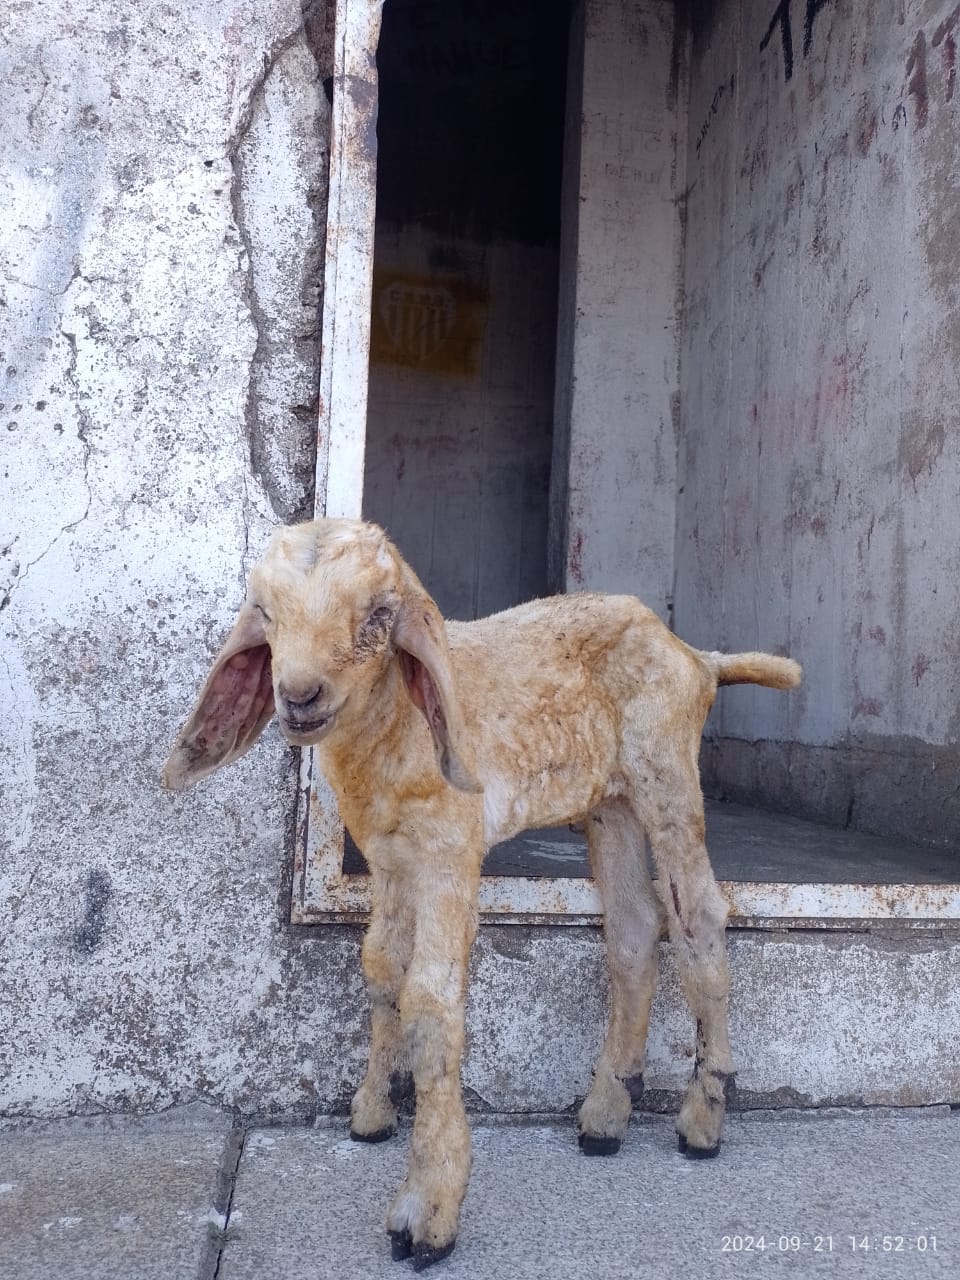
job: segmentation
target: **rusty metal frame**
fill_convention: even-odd
[[[317,510],[330,515],[357,517],[361,513],[366,422],[376,187],[377,46],[383,0],[336,0],[335,54],[323,316],[317,472]],[[900,927],[934,929],[960,927],[960,885],[778,884],[723,882],[721,886],[731,904],[731,925],[750,928]],[[323,778],[312,750],[302,756],[291,922],[297,924],[365,921],[369,911],[369,877],[343,872],[344,835],[333,794]],[[484,922],[598,925],[603,920],[596,889],[589,878],[488,876],[481,882],[480,909]]]

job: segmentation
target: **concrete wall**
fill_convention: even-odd
[[[304,1106],[317,1091],[331,1097],[354,1068],[362,1024],[353,936],[331,933],[322,957],[283,926],[296,762],[272,731],[254,758],[182,800],[159,790],[158,775],[167,748],[244,593],[245,571],[274,523],[312,509],[318,337],[317,269],[322,249],[328,107],[320,83],[325,18],[291,1],[94,5],[69,0],[62,6],[6,6],[3,28],[2,243],[0,607],[0,1111],[60,1112],[120,1106],[154,1108],[194,1095],[264,1109]],[[342,968],[351,1012],[331,1021],[328,964]]]
[[[960,840],[960,799],[956,786],[960,700],[957,628],[960,588],[958,405],[960,401],[960,329],[957,280],[960,95],[955,94],[955,58],[960,19],[951,3],[907,2],[890,7],[854,1],[729,0],[695,6],[691,50],[683,358],[683,442],[680,459],[676,605],[676,630],[700,646],[790,652],[808,668],[805,685],[789,697],[743,689],[724,694],[713,718],[703,771],[712,791],[857,825],[955,844]]]
[[[588,0],[576,10],[571,65],[562,249],[553,490],[553,577],[558,588],[633,592],[667,619],[672,606],[679,379],[678,340],[682,238],[677,201],[683,190],[682,136],[686,121],[682,31],[677,28],[674,4],[659,1],[625,4],[618,0]]]

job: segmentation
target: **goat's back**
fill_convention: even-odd
[[[650,705],[684,707],[683,719],[705,715],[716,685],[697,653],[674,637],[655,614],[634,597],[585,594],[536,600],[475,622],[446,624],[456,682],[466,721],[474,737],[480,777],[484,786],[487,838],[494,841],[525,827],[558,823],[583,816],[623,786],[620,757],[625,715],[633,715],[647,692],[656,693]]]
[[[458,685],[466,710],[482,713],[513,697],[526,701],[525,695],[552,699],[588,687],[598,694],[619,697],[635,693],[639,684],[690,673],[698,683],[707,670],[700,654],[675,637],[654,612],[633,596],[584,593],[538,599],[473,622],[447,622],[447,629]]]

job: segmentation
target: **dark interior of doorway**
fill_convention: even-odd
[[[379,90],[377,205],[363,514],[386,527],[448,617],[473,618],[545,593],[547,578],[548,505],[552,448],[561,193],[569,17],[566,0],[385,0],[378,54]]]

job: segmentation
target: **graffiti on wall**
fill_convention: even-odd
[[[906,98],[912,102],[915,123],[920,129],[926,125],[932,96],[948,104],[954,99],[957,64],[957,40],[960,29],[960,4],[957,4],[929,33],[922,28],[917,31],[907,53],[905,69],[904,96],[894,109],[891,124],[894,131],[908,120]],[[803,14],[801,57],[806,58],[810,53],[818,14],[835,0],[779,0],[758,48],[762,54],[779,35],[785,82],[791,81],[796,63],[794,31],[794,10]],[[705,135],[711,121],[709,114],[700,135]],[[703,137],[697,139],[698,152]],[[719,104],[715,98],[713,114]],[[930,83],[935,77],[937,82],[935,86]],[[939,74],[935,75],[938,63]]]
[[[698,157],[703,144],[715,119],[719,113],[725,98],[732,97],[736,84],[735,75],[732,75],[718,86],[696,138],[696,150]]]
[[[770,43],[775,32],[779,31],[783,60],[785,81],[789,81],[792,77],[794,68],[794,46],[791,13],[792,0],[779,0],[766,32],[760,44],[760,52],[764,51]],[[805,0],[803,25],[802,52],[805,58],[809,53],[812,41],[815,22],[820,11],[834,0]]]
[[[942,72],[942,98],[947,104],[953,100],[956,78],[957,40],[957,30],[960,25],[960,3],[935,28],[929,40],[924,30],[918,30],[910,51],[906,67],[907,83],[907,94],[913,101],[917,126],[923,128],[927,123],[931,93],[930,76],[932,69],[928,62],[933,60],[928,54],[928,50],[937,50]],[[905,108],[898,109],[902,120],[906,119]]]

